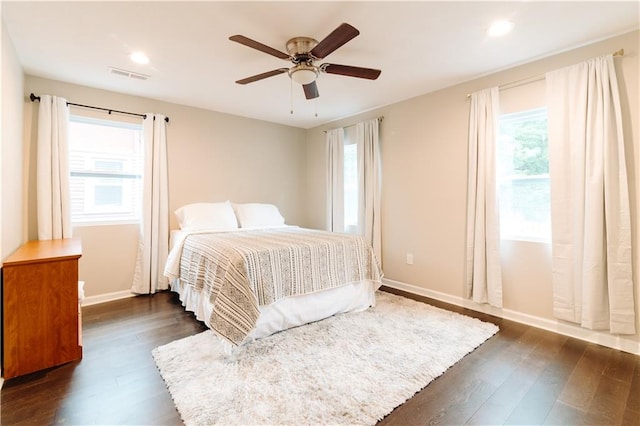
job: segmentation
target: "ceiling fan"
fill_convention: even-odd
[[[234,35],[228,38],[233,41],[282,59],[291,61],[295,66],[288,68],[280,68],[235,81],[243,85],[287,72],[292,81],[302,85],[306,99],[313,99],[319,96],[316,80],[320,72],[345,76],[375,80],[380,74],[382,70],[327,63],[315,66],[314,61],[324,58],[360,34],[359,30],[344,22],[320,42],[312,38],[306,37],[295,37],[286,42],[286,47],[288,54],[241,35]]]

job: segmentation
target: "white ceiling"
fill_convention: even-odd
[[[336,119],[424,94],[493,72],[639,28],[640,1],[568,2],[452,2],[359,2],[242,2],[147,2],[96,1],[72,2],[6,1],[2,2],[2,16],[26,74],[305,128],[310,128]],[[243,86],[234,82],[239,79],[278,68],[291,66],[288,62],[228,40],[231,35],[240,34],[285,52],[285,42],[292,37],[305,36],[321,40],[344,21],[360,30],[360,35],[317,63],[327,62],[381,69],[382,75],[374,81],[321,73],[317,82],[320,94],[318,100],[305,100],[301,86],[292,87],[287,75],[283,74]],[[509,19],[515,23],[514,31],[502,38],[492,39],[484,34],[488,25],[496,19]],[[146,82],[109,74],[109,66],[150,75]],[[135,50],[145,51],[152,60],[148,65],[135,65],[127,56]]]

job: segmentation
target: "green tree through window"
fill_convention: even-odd
[[[510,238],[530,240],[550,240],[550,201],[548,151],[547,113],[545,107],[501,116],[500,121],[500,135],[498,149],[498,164],[501,234],[502,238]]]
[[[523,121],[517,121],[511,124],[512,128],[508,130],[508,124],[506,131],[513,136],[514,147],[513,158],[513,166],[515,174],[530,175],[535,175],[548,174],[549,170],[548,157],[548,143],[547,120],[546,114],[543,116],[535,116]]]

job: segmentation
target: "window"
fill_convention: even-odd
[[[142,188],[143,148],[142,125],[102,120],[76,116],[71,116],[69,131],[70,187],[72,221],[74,225],[90,223],[138,222],[142,199]]]
[[[359,183],[358,154],[358,146],[355,142],[355,130],[350,128],[345,130],[343,162],[344,160],[343,170],[344,176],[343,180],[344,186],[344,232],[356,234],[359,232],[359,194],[360,196]]]
[[[352,233],[357,233],[358,229],[358,195],[359,197],[358,183],[357,144],[344,144],[344,212],[345,232]]]
[[[549,172],[548,155],[547,108],[539,108],[516,113],[501,115],[500,120],[498,151],[498,187],[500,203],[500,217],[501,239],[518,239],[536,241],[549,241],[551,237]]]

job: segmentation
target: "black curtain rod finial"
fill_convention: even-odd
[[[39,101],[40,101],[40,97],[35,95],[32,92],[29,97],[32,102]]]

